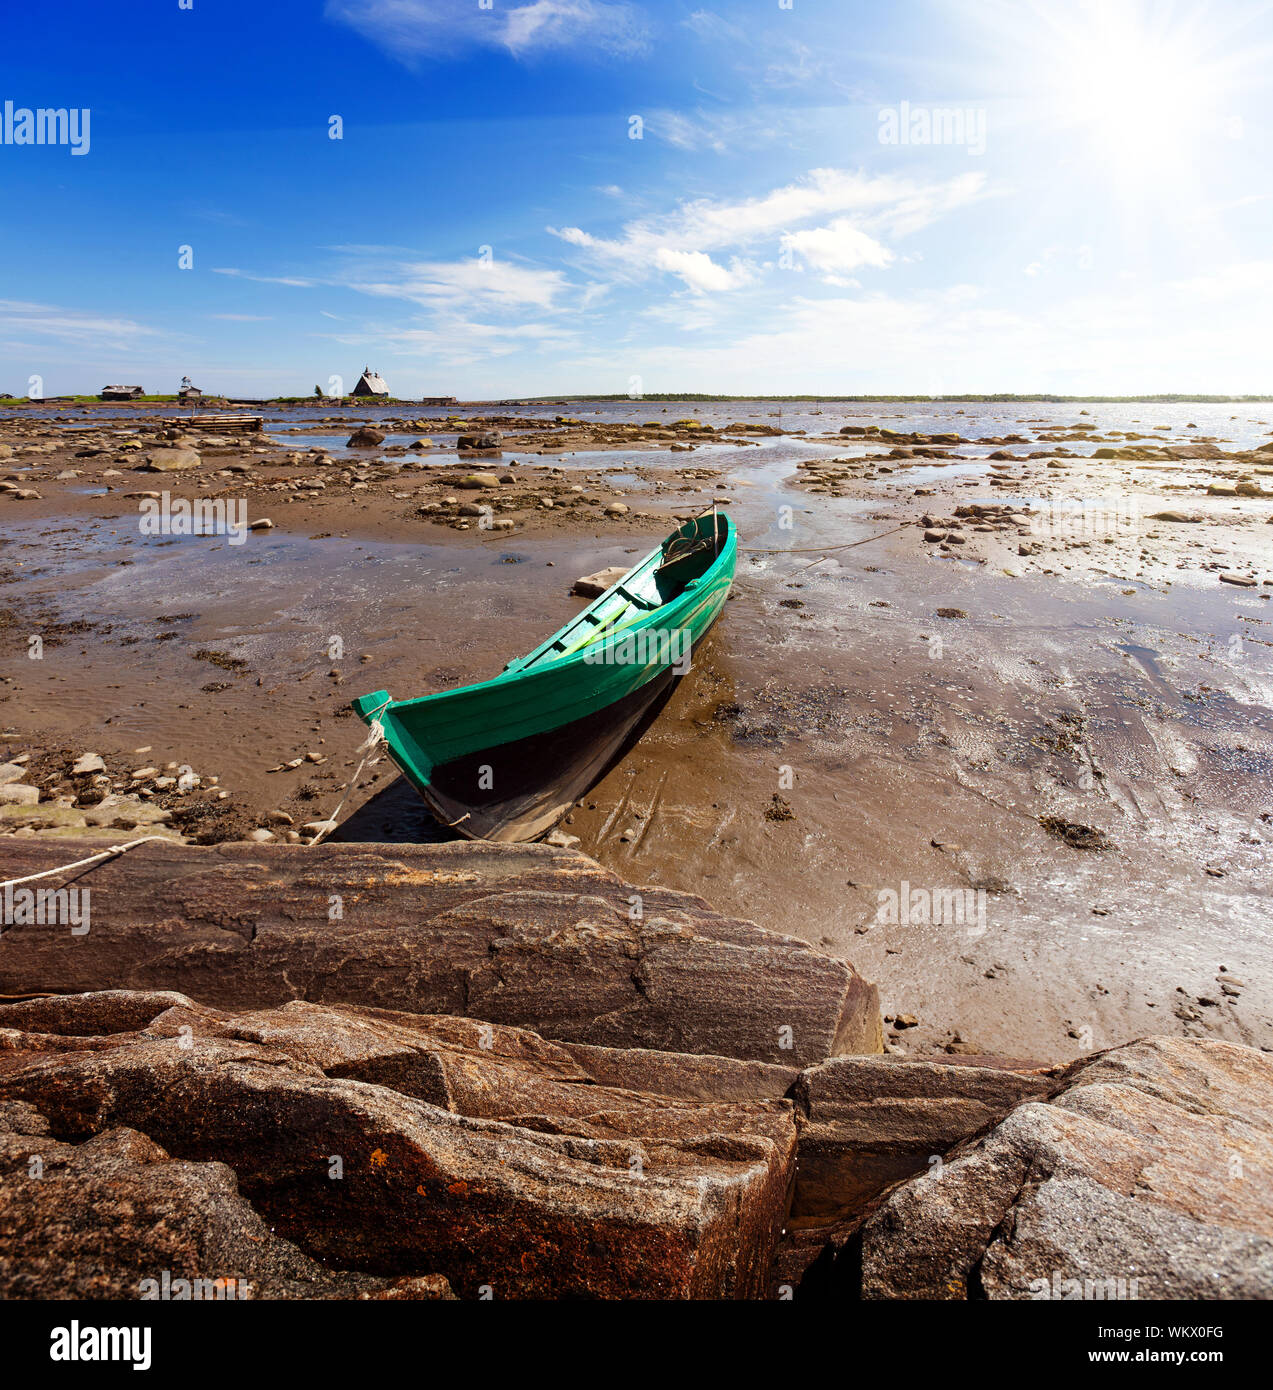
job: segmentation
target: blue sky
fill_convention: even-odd
[[[187,372],[204,389],[248,395],[304,394],[373,365],[397,394],[485,398],[569,392],[1273,392],[1273,83],[1273,15],[1268,4],[1050,0],[788,0],[312,0],[199,0],[113,6],[73,1],[7,13],[0,104],[89,110],[89,149],[0,143],[0,390],[25,394],[32,374],[54,395],[123,380],[170,392]]]

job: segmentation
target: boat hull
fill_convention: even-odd
[[[534,840],[551,829],[638,736],[647,720],[669,697],[680,677],[668,667],[615,703],[558,728],[486,750],[433,769],[429,783],[418,790],[442,823],[470,838],[507,842]]]
[[[580,620],[555,635],[561,654],[549,650],[554,639],[491,681],[408,701],[394,701],[382,690],[354,700],[354,710],[368,723],[381,721],[389,753],[443,824],[471,838],[524,842],[544,834],[604,772],[671,688],[722,611],[732,581],[736,549],[733,527],[723,522],[726,541],[708,570],[672,599],[611,630],[614,635],[572,652],[569,642]],[[623,579],[606,594],[625,592]],[[605,595],[585,613],[605,603]],[[624,579],[642,572],[638,565]]]

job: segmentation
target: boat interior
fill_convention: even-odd
[[[508,664],[504,670],[526,670],[537,665],[576,654],[597,641],[614,636],[645,621],[656,610],[693,589],[718,558],[727,541],[729,530],[728,520],[714,510],[689,520],[665,539],[658,551],[653,552],[569,623],[529,654]]]

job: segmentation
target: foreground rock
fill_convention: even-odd
[[[277,1298],[450,1298],[449,1286],[439,1276],[389,1279],[324,1268],[272,1233],[240,1193],[233,1172],[221,1162],[194,1163],[177,1160],[140,1132],[123,1126],[104,1129],[80,1143],[64,1143],[51,1136],[47,1119],[31,1104],[0,1102],[0,1298],[60,1299],[65,1298],[211,1300]]]
[[[875,1057],[837,1058],[802,1072],[793,1092],[800,1131],[800,1172],[792,1214],[798,1220],[834,1221],[852,1215],[890,1184],[925,1171],[954,1145],[1000,1119],[1024,1100],[1046,1097],[1059,1084],[1049,1068],[1026,1070],[1027,1063],[998,1064],[996,1059],[973,1057],[956,1061]]]
[[[283,1008],[228,1015],[174,994],[113,991],[0,1006],[0,1106],[11,1173],[0,1204],[0,1288],[39,1295],[42,1279],[72,1293],[117,1297],[134,1278],[166,1271],[257,1282],[263,1295],[293,1293],[304,1284],[332,1294],[398,1297],[443,1296],[442,1274],[461,1296],[532,1297],[755,1297],[761,1292],[786,1212],[797,1137],[789,1103],[769,1100],[700,1104],[603,1086],[566,1051],[526,1032],[459,1019],[293,1003]],[[44,1155],[45,1177],[23,1177],[33,1149]],[[313,1263],[372,1271],[379,1280],[315,1268]]]
[[[449,1014],[535,1028],[545,1037],[598,1046],[707,1054],[800,1067],[838,1054],[881,1051],[878,993],[846,964],[821,955],[803,943],[715,913],[700,898],[660,888],[636,889],[579,852],[542,845],[509,846],[459,842],[435,845],[324,844],[318,850],[284,845],[231,844],[203,847],[148,844],[76,880],[92,891],[91,931],[77,937],[60,925],[15,925],[0,936],[0,993],[74,992],[112,987],[180,990],[216,1007],[239,1008],[277,1004],[294,998]],[[66,863],[99,847],[12,841],[3,857],[6,876],[17,877]]]
[[[1270,1298],[1273,1290],[1273,1057],[1237,1045],[1197,1039],[1147,1039],[1076,1064],[1052,1103],[1023,1103],[990,1133],[955,1151],[934,1175],[909,1180],[867,1221],[860,1235],[860,1267],[848,1276],[866,1298]]]

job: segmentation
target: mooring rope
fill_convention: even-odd
[[[887,531],[852,542],[829,546],[819,546],[804,548],[784,548],[770,549],[748,546],[738,546],[739,550],[749,553],[785,555],[793,555],[811,553],[833,553],[840,550],[853,547],[873,541],[909,528],[910,522]]]
[[[361,777],[370,758],[372,766],[379,759],[371,756],[379,744],[385,740],[384,729],[379,716],[393,700],[387,700],[376,708],[369,725],[369,736],[356,751],[364,754],[358,767],[346,787],[333,813],[325,822],[325,827],[309,843],[309,848],[318,845],[335,826],[338,817],[346,801]]]
[[[61,874],[112,856],[122,854],[142,844],[153,841],[161,841],[167,843],[175,843],[167,836],[149,835],[121,845],[112,846],[94,855],[78,860],[66,865],[13,879],[0,881],[0,889],[6,888],[47,877]]]

